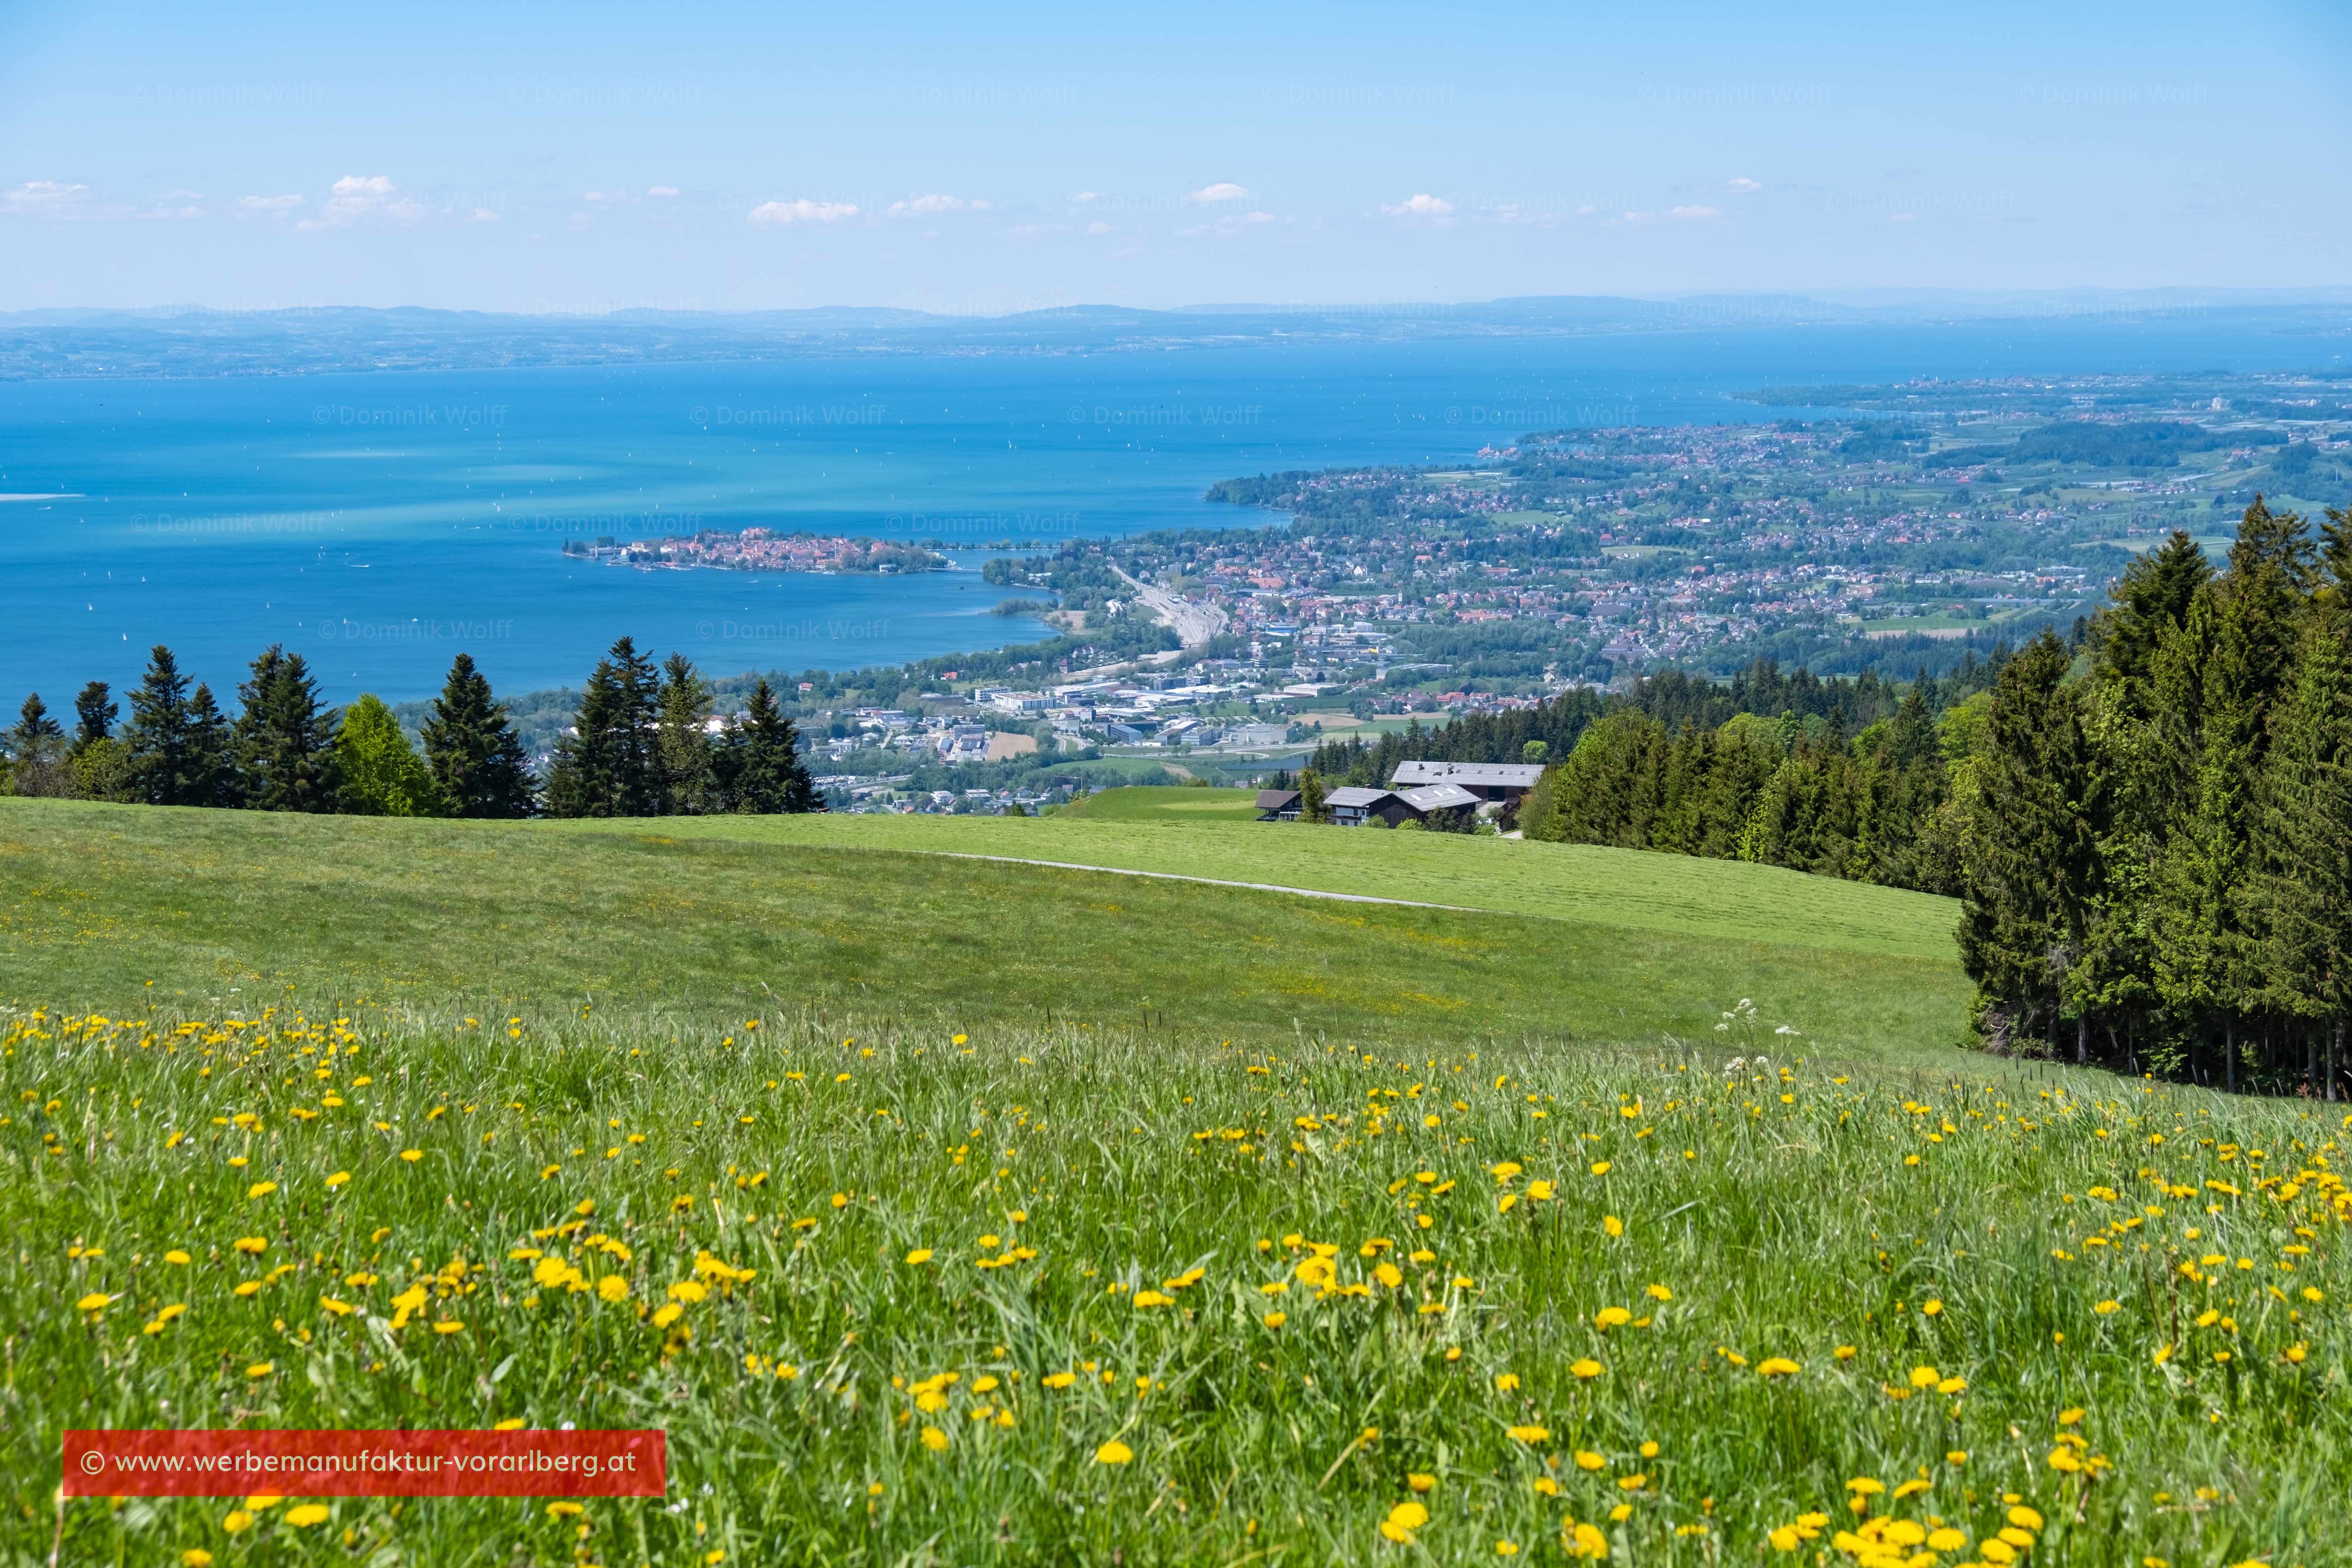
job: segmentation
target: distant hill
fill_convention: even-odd
[[[1333,304],[1223,303],[1160,310],[1084,303],[998,316],[951,316],[877,306],[714,313],[632,309],[602,315],[527,315],[402,308],[324,307],[268,311],[224,311],[189,305],[133,310],[55,309],[0,313],[0,379],[281,374],[778,359],[814,354],[963,351],[991,353],[1118,352],[1264,342],[1376,342],[1810,327],[1928,325],[1971,321],[2082,317],[2125,321],[2191,312],[2259,332],[2312,335],[2352,331],[2352,290],[2164,290],[2021,294],[1902,293],[1834,298],[1799,294],[1704,295],[1668,300],[1539,295],[1482,301]]]

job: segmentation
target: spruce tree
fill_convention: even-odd
[[[242,799],[236,770],[231,723],[217,704],[206,684],[199,682],[187,700],[188,798],[182,804],[219,808],[238,806]]]
[[[2334,1079],[2347,1019],[2352,1017],[2352,608],[2336,587],[2330,587],[2306,626],[2294,686],[2280,709],[2278,730],[2264,783],[2257,890],[2266,920],[2262,968],[2267,1001],[2326,1031],[2327,1064],[2323,1079],[2326,1099],[2336,1099]]]
[[[705,811],[712,784],[713,750],[707,724],[714,708],[712,689],[682,654],[673,653],[665,663],[658,696],[657,755],[662,794],[661,809],[667,814],[689,815]]]
[[[21,705],[18,721],[5,735],[12,757],[21,759],[30,752],[45,751],[62,744],[63,729],[49,713],[37,692],[28,694]]]
[[[61,796],[73,795],[73,774],[66,765],[64,732],[37,692],[31,693],[21,705],[18,722],[2,737],[9,761],[8,784],[16,793],[26,795]]]
[[[449,816],[471,818],[518,818],[530,816],[536,806],[536,785],[525,750],[506,710],[494,700],[491,688],[467,654],[456,655],[444,689],[432,704],[421,728],[426,763],[433,777],[440,810]]]
[[[715,767],[726,808],[736,813],[762,815],[824,811],[824,803],[799,756],[796,727],[781,710],[769,682],[761,678],[750,694],[745,710],[730,722]]]
[[[88,682],[75,700],[77,729],[72,749],[77,757],[89,747],[111,738],[113,723],[119,715],[119,709],[111,700],[109,685],[102,681]]]
[[[341,805],[339,770],[335,742],[336,714],[320,704],[317,687],[301,655],[273,645],[252,662],[250,679],[240,687],[241,712],[232,731],[236,784],[248,809],[315,813],[333,812]]]
[[[2063,683],[2072,659],[2067,647],[2046,629],[2003,668],[1990,709],[1989,745],[1977,777],[1982,798],[1979,832],[1966,856],[1960,944],[1966,971],[1978,982],[1993,1036],[2010,1044],[2039,1024],[2054,1043],[2061,1015],[2073,1010],[2078,1019],[2077,1056],[2084,1055],[2088,1023],[2068,990],[2071,973],[2083,950],[2092,904],[2099,889],[2096,833],[2103,803],[2074,696]]]
[[[133,799],[157,805],[212,805],[218,801],[226,762],[226,739],[208,690],[203,689],[203,710],[191,698],[188,681],[167,646],[156,645],[139,687],[130,695],[131,717],[122,732],[129,792]]]
[[[2101,683],[2120,687],[2131,712],[2143,713],[2151,698],[2156,657],[2165,637],[2184,621],[2191,603],[2212,572],[2198,542],[2184,531],[2176,530],[2155,550],[2134,558],[2118,579],[2111,594],[2112,606],[2100,616],[2090,637],[2096,653],[2095,671]]]
[[[662,795],[656,759],[657,689],[654,670],[625,636],[593,671],[575,718],[573,731],[560,743],[548,784],[548,810],[553,816],[589,817],[646,816],[658,814]]]
[[[2253,825],[2273,710],[2285,689],[2315,574],[2314,549],[2302,520],[2291,513],[2273,513],[2258,496],[2243,516],[2226,574],[2201,591],[2189,611],[2187,646],[2176,655],[2170,709],[2192,709],[2197,721],[2172,730],[2180,805],[2159,865],[2154,918],[2158,984],[2176,1013],[2221,1033],[2225,1087],[2235,1089],[2247,993],[2260,988],[2262,904],[2252,896]]]

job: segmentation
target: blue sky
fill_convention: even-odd
[[[0,5],[0,306],[404,304],[522,310],[878,304],[982,313],[1068,303],[1363,302],[1525,295],[1825,289],[2288,286],[2352,282],[2352,5],[1651,4],[1599,6],[721,5],[161,5],[12,0]]]

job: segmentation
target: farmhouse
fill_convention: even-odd
[[[1257,792],[1255,805],[1260,821],[1297,821],[1301,812],[1301,792],[1294,789],[1286,790],[1267,789]]]
[[[1328,792],[1325,803],[1334,825],[1344,826],[1362,826],[1378,818],[1391,827],[1411,816],[1417,820],[1417,814],[1393,791],[1346,785]]]
[[[1486,763],[1433,761],[1409,761],[1399,763],[1390,783],[1392,789],[1402,790],[1425,785],[1450,784],[1468,791],[1482,802],[1515,803],[1539,779],[1544,768],[1538,763]]]
[[[1331,790],[1325,798],[1334,826],[1366,826],[1376,820],[1392,827],[1406,822],[1423,823],[1449,814],[1475,812],[1481,804],[1480,796],[1451,784],[1426,786],[1403,792],[1349,786]],[[1261,820],[1291,820],[1298,814],[1295,792],[1266,791],[1260,794]],[[1266,816],[1269,796],[1290,796],[1287,815]]]

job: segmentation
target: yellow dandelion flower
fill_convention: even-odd
[[[284,1515],[284,1522],[292,1528],[302,1529],[323,1522],[330,1517],[331,1510],[327,1505],[314,1503],[297,1505]]]
[[[1099,1445],[1095,1456],[1097,1463],[1106,1465],[1123,1465],[1131,1462],[1134,1456],[1132,1450],[1126,1445],[1115,1438]]]

